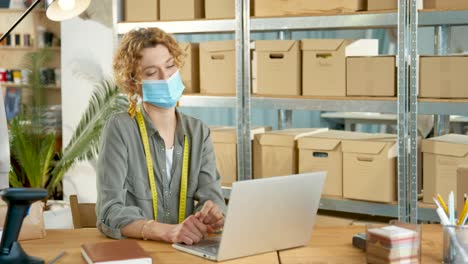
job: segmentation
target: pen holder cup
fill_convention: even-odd
[[[455,226],[452,225],[448,226],[443,226],[443,263],[451,264],[460,263],[468,263],[468,226]]]
[[[366,255],[367,263],[421,263],[421,226],[417,225],[404,223],[397,221],[391,221],[389,225],[375,224],[366,224]]]

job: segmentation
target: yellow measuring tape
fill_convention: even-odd
[[[137,120],[143,143],[145,153],[149,179],[152,196],[152,203],[153,207],[154,219],[157,220],[158,210],[158,200],[157,191],[154,174],[154,168],[151,154],[149,145],[147,132],[142,113],[139,108],[136,113]],[[188,141],[187,136],[184,136],[184,146],[183,163],[181,179],[180,187],[179,208],[179,214],[178,219],[179,223],[183,222],[185,218],[186,204],[187,198],[187,190],[189,158],[189,145]]]

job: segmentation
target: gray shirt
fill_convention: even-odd
[[[144,149],[136,119],[130,117],[128,113],[119,113],[112,117],[105,126],[98,163],[97,176],[97,191],[98,195],[96,204],[97,226],[102,233],[112,238],[121,239],[122,235],[120,229],[136,220],[153,219],[152,196],[148,178]],[[184,143],[184,136],[187,136],[189,143],[189,170],[185,218],[199,210],[208,199],[218,205],[225,215],[226,207],[221,190],[220,177],[216,167],[214,152],[209,128],[199,120],[185,115],[176,111],[177,117],[177,124],[174,143],[173,162],[171,173],[172,177],[169,183],[166,170],[165,144],[146,112],[142,111],[148,133],[150,148],[152,154],[156,186],[158,194],[158,222],[172,224],[178,224],[179,197]]]

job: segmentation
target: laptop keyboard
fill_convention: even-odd
[[[220,243],[220,240],[218,239],[206,239],[196,244],[191,246],[191,248],[204,253],[207,254],[214,256],[217,256]]]

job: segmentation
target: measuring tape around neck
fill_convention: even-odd
[[[149,181],[152,195],[152,201],[154,218],[157,222],[158,210],[158,198],[157,191],[154,174],[154,169],[152,157],[149,145],[147,132],[142,113],[141,114],[142,109],[138,109],[136,113],[137,122],[138,124],[144,148],[147,166],[148,174]],[[186,206],[187,196],[188,174],[189,152],[189,145],[187,136],[184,136],[184,148],[181,181],[180,186],[179,209],[178,222],[180,223],[184,221],[185,217]]]

